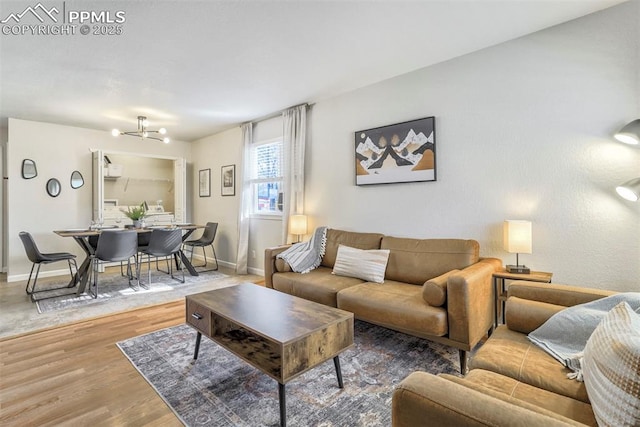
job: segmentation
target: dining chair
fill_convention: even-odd
[[[99,293],[98,282],[98,270],[100,262],[127,262],[127,274],[129,282],[129,286],[135,290],[139,290],[139,265],[137,259],[138,248],[137,243],[137,232],[134,230],[125,231],[115,230],[103,230],[100,234],[95,252],[92,258],[93,270],[93,281],[92,285],[96,293],[88,292],[96,299]],[[131,285],[134,278],[131,267],[131,257],[135,260],[137,286]]]
[[[209,271],[217,271],[219,266],[217,258],[213,244],[217,231],[218,223],[212,222],[207,222],[204,230],[202,236],[198,239],[185,241],[183,245],[188,246],[191,248],[190,260],[193,265],[193,252],[196,247],[200,247],[203,249],[204,259],[204,264],[197,267],[207,267],[207,262],[206,247],[209,246],[211,247],[215,261],[215,269],[201,270],[202,272]]]
[[[176,255],[180,254],[182,243],[182,229],[154,229],[150,234],[149,242],[148,246],[140,251],[142,258],[145,254],[147,257],[148,273],[148,285],[151,285],[151,257],[156,257],[156,264],[159,258],[165,258],[167,262],[168,271],[173,279],[181,280],[173,276],[173,268],[171,258],[180,259]],[[184,266],[180,261],[180,269],[182,272],[182,278],[181,283],[185,283]],[[140,263],[144,262],[141,259]]]
[[[72,263],[77,273],[78,269],[75,259],[75,255],[67,252],[49,253],[42,253],[38,248],[31,234],[25,231],[18,233],[25,249],[28,259],[32,262],[32,266],[25,290],[27,294],[31,297],[32,301],[36,301],[34,294],[42,292],[55,290],[72,287],[76,283],[73,281],[74,275],[72,268]],[[36,290],[37,281],[41,265],[60,261],[67,261],[72,279],[71,285],[65,284],[66,286]],[[34,269],[37,264],[36,274],[30,289],[30,285]],[[54,294],[45,298],[38,298],[38,300],[60,296],[60,294]]]

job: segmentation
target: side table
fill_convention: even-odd
[[[493,272],[493,279],[495,298],[494,327],[498,327],[498,322],[499,312],[503,324],[505,321],[505,302],[507,298],[506,285],[506,280],[522,280],[545,283],[550,283],[552,278],[552,272],[543,272],[533,271],[527,274],[515,273],[509,273],[504,269]]]

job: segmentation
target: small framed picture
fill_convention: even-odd
[[[199,171],[199,197],[211,197],[211,169],[204,169]]]
[[[235,165],[228,165],[226,166],[222,166],[221,171],[221,196],[235,196]]]

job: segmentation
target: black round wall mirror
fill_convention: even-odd
[[[37,175],[37,170],[36,166],[35,161],[34,161],[30,159],[24,159],[22,163],[22,177],[25,179],[31,179],[36,177]]]
[[[70,184],[72,189],[77,189],[83,186],[84,184],[84,180],[82,174],[78,171],[73,171],[71,175],[71,177]]]
[[[46,188],[48,194],[52,197],[56,197],[60,194],[61,190],[61,185],[59,181],[55,178],[52,178],[47,181]]]

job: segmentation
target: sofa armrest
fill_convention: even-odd
[[[554,314],[568,307],[593,301],[617,293],[612,291],[556,284],[551,284],[523,281],[514,281],[508,286],[505,314],[506,325],[511,330],[527,334],[538,328]]]
[[[280,253],[292,246],[290,245],[280,245],[282,246],[273,247],[265,249],[264,267],[265,281],[265,286],[269,288],[273,288],[272,275],[277,271],[275,264],[276,256]]]
[[[508,289],[508,297],[513,296],[525,299],[563,306],[567,307],[593,301],[608,296],[615,294],[616,292],[606,290],[566,285],[554,283],[543,283],[523,281],[514,281],[509,284]]]
[[[493,325],[494,317],[494,303],[492,275],[501,265],[501,261],[490,258],[485,258],[453,275],[448,278],[447,287],[447,306],[449,329],[449,338],[465,345],[467,351],[471,350],[486,334]]]
[[[398,385],[393,394],[392,401],[392,427],[451,426],[555,426],[582,425],[573,421],[555,414],[550,414],[541,407],[539,411],[533,406],[506,395],[500,398],[466,387],[461,383],[450,381],[445,377],[437,376],[424,372],[413,372]]]

